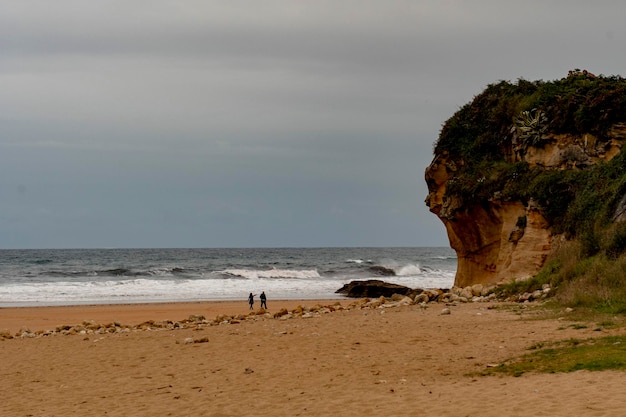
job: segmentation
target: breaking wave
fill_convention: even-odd
[[[353,263],[357,264],[368,263],[372,263],[372,261],[371,260],[355,259],[348,259],[347,258],[346,263]]]
[[[378,275],[383,276],[416,276],[421,275],[423,271],[418,264],[407,264],[405,265],[395,265],[391,266],[383,265],[377,265],[369,267],[368,270]]]
[[[300,279],[321,278],[317,270],[291,270],[281,269],[259,270],[237,269],[229,269],[220,272],[225,275],[249,279],[270,278],[281,278]]]

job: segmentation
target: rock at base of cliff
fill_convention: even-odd
[[[352,281],[335,292],[353,298],[362,298],[366,297],[371,298],[377,298],[381,296],[390,297],[396,294],[411,296],[412,295],[421,293],[421,290],[416,290],[408,287],[379,280],[368,280],[364,281]]]

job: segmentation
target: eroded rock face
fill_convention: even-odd
[[[441,219],[446,229],[451,247],[457,252],[458,262],[455,286],[464,287],[476,284],[492,284],[532,277],[540,270],[552,249],[554,240],[559,237],[552,234],[548,223],[542,214],[542,208],[531,200],[528,204],[517,201],[505,201],[498,198],[496,194],[488,203],[468,202],[446,192],[447,183],[458,174],[465,162],[452,158],[447,152],[436,154],[425,175],[429,191],[426,201],[428,208]],[[505,158],[511,162],[526,161],[532,167],[542,169],[583,169],[601,161],[608,161],[620,152],[626,140],[626,124],[618,124],[611,129],[608,141],[601,142],[591,135],[572,136],[564,135],[547,135],[541,147],[524,147],[513,140],[513,148]]]
[[[613,126],[608,135],[610,139],[606,141],[601,141],[592,134],[576,135],[552,134],[545,136],[542,147],[525,147],[514,139],[513,143],[515,152],[514,161],[524,160],[532,167],[542,167],[548,169],[583,169],[602,161],[608,161],[621,152],[626,136],[626,124],[621,123]]]
[[[455,286],[464,287],[480,283],[485,284],[498,283],[510,277],[525,278],[532,276],[541,268],[551,248],[551,235],[547,227],[547,223],[539,210],[531,204],[525,206],[519,202],[509,202],[493,201],[486,207],[482,205],[463,205],[457,198],[446,196],[446,184],[448,179],[455,174],[456,170],[450,168],[451,164],[445,155],[438,155],[425,173],[430,192],[426,201],[431,211],[439,217],[445,225],[451,246],[457,253],[458,263]]]

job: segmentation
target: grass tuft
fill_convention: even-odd
[[[582,370],[592,371],[615,370],[626,370],[626,336],[609,336],[601,338],[581,340],[576,338],[552,343],[537,343],[530,347],[531,352],[520,357],[509,360],[498,366],[485,369],[477,374],[481,375],[507,375],[519,377],[525,373],[533,372],[538,373],[564,373]]]

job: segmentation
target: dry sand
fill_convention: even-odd
[[[469,303],[450,307],[451,315],[441,315],[442,305],[432,304],[425,310],[415,306],[381,309],[338,311],[315,318],[271,319],[205,327],[199,330],[183,329],[91,335],[61,335],[1,340],[0,416],[368,416],[621,416],[626,415],[625,374],[621,372],[586,372],[541,375],[525,374],[520,377],[479,377],[466,375],[523,353],[536,342],[602,336],[593,327],[575,329],[556,319],[532,320],[532,314],[509,309],[491,308],[495,304]],[[103,306],[19,308],[0,309],[0,329],[51,329],[60,324],[77,324],[85,320],[136,324],[148,320],[181,320],[192,314],[212,318],[218,314],[247,314],[246,302],[220,302]],[[283,307],[292,309],[299,304],[313,305],[312,301],[276,301],[270,304],[270,312]],[[183,343],[187,339],[208,339],[207,343]],[[346,307],[352,300],[343,300]]]

